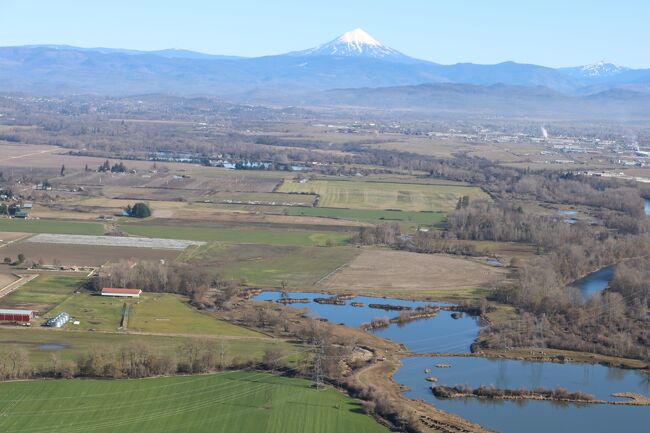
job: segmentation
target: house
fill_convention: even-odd
[[[129,288],[103,288],[101,292],[101,296],[125,297],[138,298],[143,291],[139,289]]]
[[[0,322],[16,322],[27,323],[31,321],[34,317],[34,312],[31,310],[2,309],[1,309],[0,310]]]

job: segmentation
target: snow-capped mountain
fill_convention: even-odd
[[[307,50],[295,52],[290,54],[296,56],[329,56],[352,57],[361,57],[372,58],[391,61],[416,61],[396,50],[384,45],[360,28],[358,28],[345,33],[339,37],[327,43]]]
[[[622,73],[631,69],[626,67],[625,67],[603,61],[600,61],[592,64],[575,67],[565,68],[561,68],[562,71],[574,77],[589,78],[596,78],[611,77]]]

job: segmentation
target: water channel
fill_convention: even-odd
[[[650,396],[650,376],[642,372],[589,364],[566,364],[512,360],[501,360],[473,357],[423,356],[402,359],[403,366],[394,374],[395,381],[411,389],[404,394],[410,398],[426,400],[439,408],[502,433],[603,433],[647,431],[650,420],[650,407],[595,404],[580,404],[525,400],[512,401],[469,398],[459,399],[438,399],[432,393],[426,376],[436,376],[440,385],[467,385],[473,387],[489,385],[505,388],[563,387],[570,391],[583,391],[603,400],[614,400],[611,394],[615,392],[633,392]],[[448,311],[441,311],[434,317],[415,321],[402,325],[392,324],[386,328],[372,331],[377,335],[403,344],[414,353],[468,353],[471,345],[480,330],[479,320],[466,314],[455,320]],[[304,308],[314,317],[323,318],[333,323],[357,327],[378,317],[397,317],[398,312],[369,308],[368,304],[375,303],[416,307],[426,305],[443,305],[447,304],[359,296],[345,301],[345,305],[317,304],[312,299],[329,295],[302,292],[288,294],[292,298],[306,298],[310,302],[303,304],[290,304],[294,308]],[[606,288],[614,268],[605,268],[574,283],[586,296]],[[279,292],[263,292],[253,299],[276,301],[282,296]],[[449,364],[452,368],[434,368],[437,363]],[[364,304],[354,308],[352,302]]]

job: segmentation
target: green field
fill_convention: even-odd
[[[305,230],[279,229],[253,229],[244,227],[238,228],[224,228],[195,226],[190,223],[186,226],[147,224],[137,224],[131,223],[120,225],[120,229],[133,235],[157,238],[192,240],[203,241],[214,241],[232,243],[280,245],[311,246],[325,245],[328,240],[337,245],[343,244],[351,236],[345,233],[337,232],[322,232]]]
[[[313,180],[306,183],[290,182],[285,182],[278,191],[288,193],[311,193],[320,195],[319,205],[325,207],[367,209],[397,209],[405,211],[450,211],[454,209],[459,197],[466,195],[472,199],[485,198],[489,197],[480,189],[472,186],[411,184],[401,183],[370,182],[351,180]]]
[[[12,219],[2,218],[0,221],[0,231],[13,232],[36,233],[68,234],[83,235],[101,235],[105,232],[103,225],[99,223],[75,221],[49,220],[34,220]]]
[[[42,380],[0,384],[0,431],[8,433],[115,433],[220,433],[295,433],[361,433],[388,432],[388,430],[363,413],[359,403],[332,389],[318,390],[311,388],[309,381],[274,376],[256,372],[229,372],[220,374],[133,380]]]
[[[143,332],[158,334],[177,334],[223,336],[247,337],[260,336],[258,333],[217,319],[192,308],[186,304],[186,299],[179,295],[168,294],[146,293],[138,299],[128,299],[97,296],[88,292],[83,292],[69,297],[52,311],[50,315],[65,311],[73,318],[80,321],[80,325],[67,324],[66,328],[77,328],[81,330],[116,331],[119,327],[122,314],[122,309],[125,302],[129,305],[129,316],[127,326],[128,331]]]
[[[259,333],[216,319],[208,314],[195,310],[188,305],[186,299],[179,295],[150,293],[145,295],[137,302],[132,305],[129,317],[128,330],[156,333],[171,333],[202,335],[220,335],[242,337],[261,337]]]
[[[0,348],[6,348],[10,350],[14,345],[27,350],[32,366],[38,366],[48,362],[48,358],[52,353],[56,353],[63,359],[76,361],[80,355],[86,354],[91,346],[110,347],[118,350],[122,347],[135,342],[146,344],[163,354],[177,354],[183,342],[187,341],[187,337],[170,335],[152,335],[100,332],[77,331],[72,329],[53,329],[36,327],[28,328],[7,327],[0,330]],[[288,353],[296,348],[283,341],[272,339],[259,339],[227,337],[223,339],[226,343],[228,354],[238,358],[243,362],[248,360],[259,361],[265,349],[271,348]],[[215,340],[220,340],[219,336],[213,336]]]
[[[344,208],[302,207],[291,207],[286,210],[287,215],[298,216],[304,216],[332,218],[373,223],[390,222],[394,221],[402,223],[408,223],[432,225],[441,223],[445,217],[444,212],[415,212],[391,210],[348,209]]]
[[[0,299],[0,303],[3,307],[31,309],[35,310],[42,314],[46,313],[57,305],[64,301],[70,296],[85,282],[87,276],[78,274],[69,276],[53,275],[41,275],[21,287],[6,297]]]
[[[360,250],[352,247],[315,247],[227,244],[212,243],[198,248],[189,249],[180,256],[179,260],[196,263],[215,272],[223,278],[236,280],[245,279],[247,284],[258,287],[280,287],[283,280],[291,287],[312,287],[317,281],[350,261],[359,254]]]

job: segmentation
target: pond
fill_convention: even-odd
[[[580,290],[583,299],[587,299],[593,295],[607,288],[613,277],[615,268],[610,266],[589,274],[581,279],[575,281],[575,282],[570,285],[576,287]]]
[[[379,336],[403,344],[411,351],[421,353],[469,353],[471,345],[476,338],[480,330],[479,319],[466,314],[461,314],[459,318],[454,319],[450,311],[440,311],[435,317],[413,321],[405,324],[392,324],[386,328],[370,331]],[[326,297],[331,295],[303,292],[291,292],[289,298],[307,298],[310,302],[306,304],[289,304],[294,308],[303,308],[308,310],[312,316],[326,319],[330,322],[353,327],[358,327],[379,317],[393,318],[399,315],[399,311],[387,311],[367,307],[371,303],[378,303],[399,306],[407,306],[413,308],[428,305],[449,306],[450,304],[359,296],[345,301],[345,305],[339,305],[321,304],[313,302],[313,298]],[[281,292],[265,291],[253,299],[277,301],[281,296]],[[350,304],[354,302],[364,303],[362,307],[355,307]]]
[[[475,399],[437,399],[430,391],[431,384],[424,379],[428,376],[438,377],[438,384],[450,386],[465,384],[474,388],[483,385],[493,385],[500,388],[521,388],[532,389],[539,386],[550,388],[560,386],[572,391],[584,391],[604,400],[615,400],[610,394],[614,392],[633,392],[650,396],[650,376],[642,372],[587,364],[564,364],[491,359],[470,357],[420,357],[402,359],[403,365],[394,375],[395,381],[411,388],[405,395],[411,398],[425,400],[443,410],[503,433],[590,433],[637,432],[647,431],[650,420],[650,407],[645,406],[583,405],[545,401],[522,400],[516,401]],[[449,364],[452,368],[434,368],[437,363]],[[424,368],[431,368],[431,373],[425,373]]]
[[[645,199],[645,211],[646,215],[650,215],[650,199]]]
[[[50,343],[47,343],[39,345],[39,348],[45,350],[62,350],[66,348],[66,346],[62,344]]]

